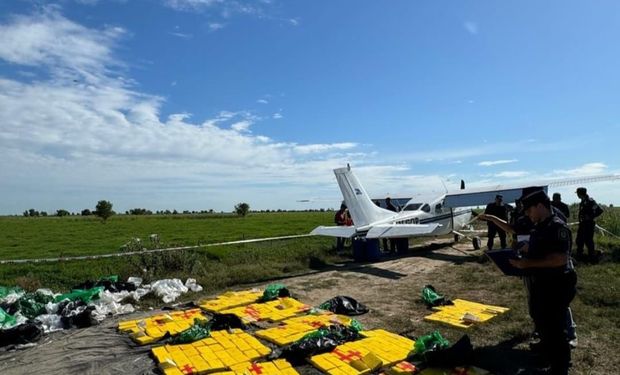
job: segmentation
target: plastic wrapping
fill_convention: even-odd
[[[319,353],[327,352],[346,342],[355,340],[359,338],[359,332],[355,329],[338,324],[320,328],[306,335],[294,343],[282,349],[282,356],[294,364],[300,364],[304,362],[306,358]]]
[[[422,299],[428,307],[431,307],[445,305],[451,305],[452,302],[436,292],[435,288],[431,285],[426,285],[422,291]]]
[[[220,330],[227,330],[237,328],[245,330],[247,327],[243,322],[241,318],[236,315],[232,314],[222,314],[216,313],[209,322],[211,325],[211,330],[215,331]]]
[[[259,302],[265,302],[273,300],[280,297],[290,297],[290,293],[288,289],[282,284],[274,283],[276,284],[271,284],[266,287],[263,293],[263,295],[259,300]]]
[[[170,340],[170,344],[184,344],[189,343],[200,340],[206,338],[210,336],[211,327],[211,323],[207,320],[195,319],[193,325],[189,328],[181,332]]]
[[[129,277],[127,280],[128,283],[131,283],[135,285],[136,287],[136,288],[140,287],[143,281],[143,279],[139,277]]]
[[[133,305],[129,304],[123,304],[120,302],[129,296],[132,296],[132,292],[125,291],[117,293],[112,293],[108,291],[103,291],[100,295],[99,299],[90,303],[96,309],[92,312],[92,316],[99,322],[105,319],[109,315],[118,315],[131,313],[135,311]]]
[[[15,317],[6,312],[5,310],[0,307],[0,330],[8,329],[11,328],[17,324]]]
[[[202,286],[198,285],[195,279],[189,278],[188,278],[185,283],[185,287],[186,287],[193,292],[199,292],[203,290]]]
[[[91,326],[97,322],[92,315],[92,311],[95,310],[95,306],[89,306],[81,300],[73,301],[69,301],[65,300],[59,304],[58,309],[64,329],[73,327],[82,328]]]
[[[0,304],[7,306],[14,303],[26,293],[22,289],[18,287],[14,287],[10,288],[0,286]]]
[[[424,355],[425,359],[425,363],[429,366],[446,366],[450,367],[467,365],[471,364],[473,357],[473,347],[468,335],[463,335],[455,344],[448,348],[440,348],[436,350],[427,351]]]
[[[348,315],[351,316],[364,314],[369,311],[367,307],[354,299],[350,297],[346,296],[337,296],[321,304],[319,308],[324,310],[328,310],[338,314]]]
[[[35,322],[38,322],[43,330],[44,333],[48,333],[63,330],[63,325],[61,320],[61,316],[56,314],[43,314],[35,317]]]
[[[23,295],[13,304],[12,304],[9,312],[15,313],[19,311],[23,315],[29,319],[33,319],[39,315],[47,313],[46,304],[53,301],[53,296],[49,294],[39,291],[38,291],[34,293],[27,293]]]
[[[94,299],[98,298],[99,294],[105,289],[102,287],[95,287],[91,289],[83,290],[77,289],[65,294],[59,295],[54,298],[54,302],[61,302],[66,300],[73,301],[81,301],[87,303]]]
[[[150,290],[155,293],[158,297],[162,298],[163,302],[168,303],[173,302],[182,294],[187,293],[189,289],[183,284],[181,280],[177,279],[162,279],[164,280],[159,280],[151,284]]]
[[[35,324],[31,323],[27,323],[25,324],[21,324],[12,328],[4,330],[0,330],[0,347],[10,345],[30,344],[39,340],[43,332],[42,329]]]
[[[414,349],[414,356],[418,358],[422,358],[427,352],[445,349],[449,347],[449,342],[437,331],[435,331],[430,334],[422,336],[415,340]]]

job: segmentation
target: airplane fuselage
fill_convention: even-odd
[[[439,224],[439,227],[431,233],[424,236],[434,236],[450,234],[453,230],[457,230],[461,229],[471,221],[472,211],[470,208],[457,208],[453,209],[443,208],[443,201],[446,196],[441,196],[428,203],[414,203],[410,202],[405,206],[403,211],[395,212],[393,216],[369,224],[369,225],[357,228],[357,232],[364,232],[376,225],[389,224]],[[419,209],[413,210],[407,210],[412,207]]]

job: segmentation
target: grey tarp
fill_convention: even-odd
[[[152,311],[147,313],[135,314],[107,319],[99,325],[81,329],[73,329],[56,332],[46,335],[34,347],[16,351],[8,351],[0,349],[0,374],[7,375],[30,374],[156,374],[155,362],[149,356],[150,347],[146,346],[138,346],[131,341],[128,336],[117,332],[118,321],[136,318],[153,314],[158,311]]]

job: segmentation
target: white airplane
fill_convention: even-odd
[[[499,185],[485,188],[467,189],[461,184],[461,190],[453,192],[447,192],[432,199],[424,201],[414,198],[409,201],[400,212],[394,212],[377,206],[371,199],[349,166],[335,169],[334,172],[346,205],[350,213],[354,226],[320,226],[314,229],[310,234],[317,235],[348,238],[357,237],[365,237],[370,239],[387,238],[405,238],[423,236],[437,236],[451,234],[455,234],[455,238],[462,237],[468,237],[459,231],[465,228],[472,220],[472,211],[470,207],[485,205],[493,200],[497,194],[502,194],[504,202],[513,202],[521,196],[523,188],[537,186],[547,192],[549,186],[561,186],[610,180],[620,179],[620,175],[610,175],[558,180],[532,184],[507,186]],[[473,238],[472,243],[477,250],[480,246],[480,238]]]

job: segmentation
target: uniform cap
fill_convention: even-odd
[[[531,190],[527,191],[527,188],[523,190],[524,195],[520,198],[524,209],[531,207],[539,203],[549,202],[549,198],[547,194],[542,190]]]
[[[587,189],[584,187],[580,187],[576,189],[576,193],[578,194],[582,193],[583,194],[587,193]]]

